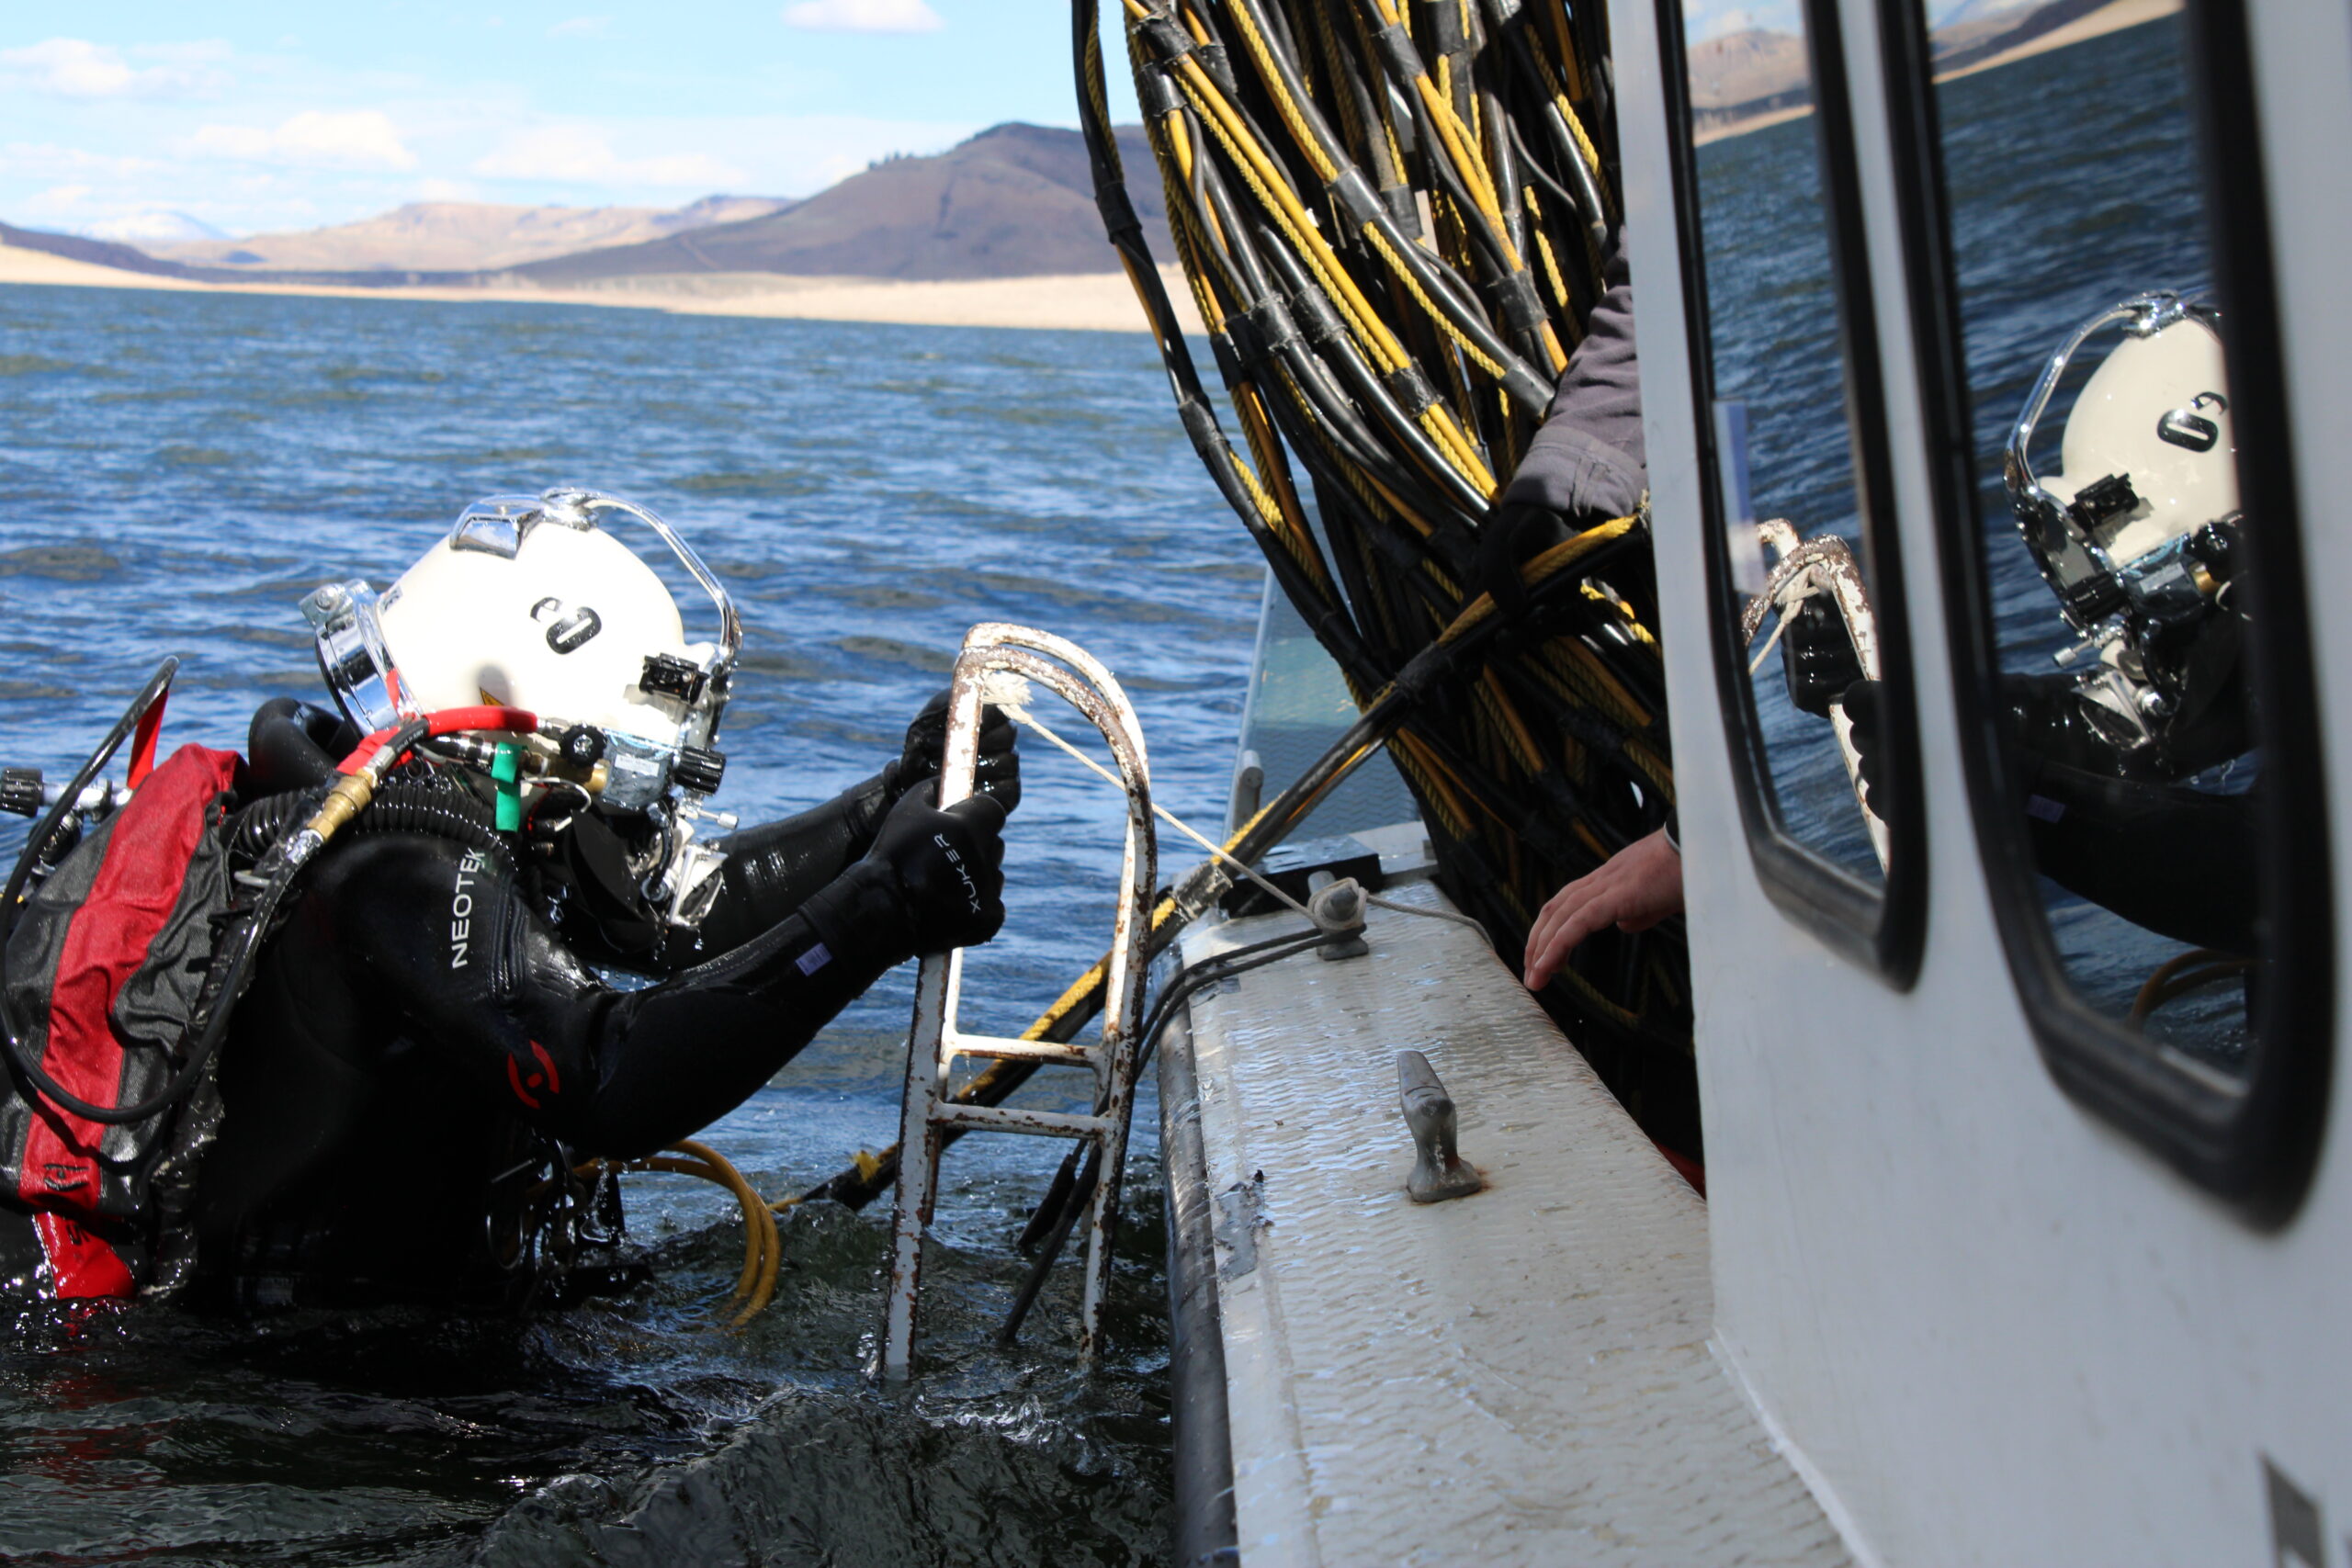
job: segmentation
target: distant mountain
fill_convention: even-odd
[[[1796,35],[1751,28],[1691,45],[1687,54],[1690,101],[1703,121],[1708,115],[1735,109],[1743,114],[1761,112],[1809,89],[1809,64],[1804,39]]]
[[[1094,207],[1092,179],[1082,137],[1075,131],[1012,122],[993,128],[939,155],[888,159],[785,211],[646,243],[618,245],[515,266],[514,274],[552,288],[645,275],[721,272],[852,276],[910,280],[969,279],[1114,271],[1117,265]],[[1131,192],[1156,256],[1174,254],[1150,153],[1140,125],[1116,131]]]
[[[186,213],[160,209],[149,209],[130,215],[83,226],[75,231],[86,238],[152,247],[175,243],[226,239],[223,231]]]
[[[67,234],[19,229],[0,221],[0,245],[41,252],[88,264],[155,276],[187,277],[195,276],[193,270],[178,264],[156,260],[141,251],[126,244]]]
[[[1690,45],[1687,62],[1693,115],[1702,131],[1727,127],[1811,102],[1806,40],[1792,34],[1751,28]],[[2102,9],[2114,0],[1962,0],[1937,14],[1930,38],[1936,73],[1957,70],[2016,48]]]
[[[146,248],[158,256],[197,265],[255,272],[453,272],[492,271],[591,248],[639,242],[773,214],[795,205],[787,198],[712,196],[681,209],[537,207],[455,202],[416,202],[361,221],[300,232],[152,243]]]
[[[1950,26],[1938,28],[1931,37],[1937,73],[1958,70],[2023,45],[2108,7],[2113,0],[2051,0],[2041,5],[2022,4],[1971,18],[1955,18]]]
[[[889,158],[805,201],[715,196],[680,209],[529,208],[457,203],[414,203],[367,221],[300,233],[154,245],[153,256],[122,244],[0,227],[0,242],[150,274],[213,281],[458,288],[525,282],[557,289],[648,276],[720,273],[910,280],[956,280],[1116,272],[1119,265],[1102,230],[1084,141],[1079,131],[1013,123],[988,130],[942,154]],[[1140,125],[1115,130],[1135,205],[1155,255],[1171,259],[1174,252],[1151,153]]]

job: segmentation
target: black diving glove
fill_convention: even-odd
[[[983,943],[994,936],[1004,919],[1001,871],[1003,808],[989,796],[975,795],[943,810],[933,804],[936,786],[921,785],[902,796],[891,809],[865,856],[803,906],[801,910],[822,941],[836,953],[895,963],[907,956]]]
[[[1864,808],[1883,818],[1883,813],[1873,798],[1873,791],[1883,790],[1884,740],[1881,727],[1880,697],[1882,682],[1860,678],[1845,686],[1841,699],[1850,728],[1849,739],[1857,755],[1857,769]]]
[[[1782,639],[1783,668],[1790,699],[1793,706],[1816,717],[1826,717],[1832,700],[1864,678],[1859,654],[1835,602],[1825,593],[1808,596],[1792,615]]]
[[[944,758],[950,692],[935,693],[909,727],[901,757],[886,770],[885,780],[893,800],[938,776]],[[982,709],[974,784],[975,791],[996,801],[1008,814],[1017,807],[1021,796],[1016,725],[1001,709],[989,705]]]

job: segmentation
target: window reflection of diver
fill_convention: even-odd
[[[2245,669],[2246,602],[2235,455],[2218,313],[2166,292],[2121,301],[2076,326],[2047,361],[2008,440],[2003,477],[2024,543],[2078,642],[2058,656],[2062,671],[2002,678],[2000,715],[2040,872],[2063,886],[2143,928],[2184,942],[2244,954],[2256,951],[2256,795],[2205,788],[2255,746],[2256,721]],[[2085,384],[2064,427],[2059,474],[2037,476],[2030,457],[2035,430],[2061,378],[2087,338],[2113,326],[2124,334]],[[1843,635],[1835,621],[1815,617],[1789,663],[1792,696],[1818,713]],[[1866,791],[1877,763],[1876,689],[1865,682],[1847,692]]]
[[[692,1134],[747,1099],[883,972],[917,953],[988,941],[1002,919],[1000,824],[1019,795],[1012,723],[989,710],[975,796],[943,810],[932,804],[944,731],[944,696],[916,719],[897,761],[809,812],[741,831],[703,806],[721,779],[714,737],[734,663],[735,620],[722,589],[664,524],[612,498],[556,491],[480,502],[379,601],[361,583],[330,585],[305,602],[339,713],[283,697],[254,716],[246,761],[191,746],[164,764],[42,883],[8,943],[12,1057],[131,1103],[148,1093],[120,1066],[100,1083],[60,1057],[71,942],[94,856],[140,840],[141,804],[192,755],[209,768],[197,853],[246,873],[298,833],[372,735],[442,711],[460,732],[424,742],[295,884],[226,1028],[215,1086],[197,1076],[168,1111],[130,1126],[89,1127],[23,1071],[0,1100],[0,1286],[61,1297],[174,1292],[241,1307],[404,1299],[501,1303],[592,1280],[619,1229],[616,1199],[591,1156],[637,1157]],[[653,523],[718,605],[720,645],[686,643],[676,604],[655,573],[598,523],[618,510]],[[539,716],[536,737],[484,736],[481,702]],[[635,972],[657,983],[618,988],[591,966]],[[35,1168],[73,1178],[36,1193]]]

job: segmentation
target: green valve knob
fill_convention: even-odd
[[[519,831],[523,826],[524,817],[519,780],[521,773],[519,749],[512,743],[501,743],[496,747],[492,764],[491,774],[496,788],[495,809],[495,826],[502,832]]]

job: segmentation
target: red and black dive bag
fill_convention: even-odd
[[[187,745],[148,774],[121,808],[92,829],[28,900],[7,942],[1,977],[22,1032],[21,1052],[69,1092],[96,1106],[125,1107],[153,1095],[170,1080],[198,1010],[221,917],[232,903],[225,824],[241,763],[236,754]],[[209,1073],[194,1093],[140,1123],[103,1126],[60,1108],[0,1065],[0,1291],[60,1298],[123,1297],[176,1276],[189,1260],[179,1220],[192,1179],[192,1161],[219,1117]]]

